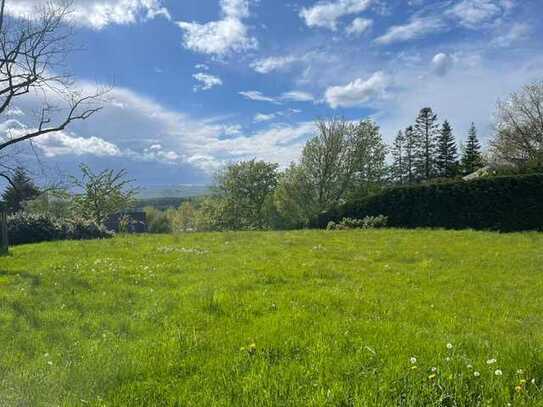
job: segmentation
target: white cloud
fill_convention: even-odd
[[[362,12],[368,8],[371,4],[373,0],[336,0],[334,1],[320,1],[311,7],[305,7],[300,11],[300,16],[308,27],[313,27],[326,28],[336,32],[337,29],[338,21],[341,17]]]
[[[459,22],[463,25],[470,28],[478,28],[480,24],[485,23],[501,15],[504,10],[503,2],[499,0],[463,0],[450,9],[449,14],[454,16],[459,19]]]
[[[277,116],[277,114],[276,113],[266,114],[261,113],[257,113],[254,117],[254,121],[257,122],[261,122],[270,121],[276,118]]]
[[[346,29],[347,34],[354,36],[360,35],[370,29],[373,24],[373,21],[369,19],[359,17],[355,19],[352,22]]]
[[[34,143],[39,149],[43,151],[46,157],[53,157],[65,155],[91,155],[99,157],[117,157],[122,156],[122,152],[116,145],[101,138],[95,137],[84,138],[76,136],[73,133],[61,132],[47,134],[35,139]]]
[[[433,71],[439,76],[445,76],[449,71],[451,69],[454,62],[453,58],[449,55],[445,53],[438,53],[433,57],[432,61]]]
[[[285,56],[283,57],[270,57],[262,59],[255,61],[250,65],[252,69],[259,73],[263,74],[267,74],[275,71],[279,71],[283,70],[298,60],[298,58],[291,56]]]
[[[199,73],[193,74],[193,78],[201,84],[194,86],[194,91],[205,90],[209,90],[216,86],[220,86],[223,84],[222,80],[218,77],[213,75],[199,72]]]
[[[280,104],[280,103],[276,98],[270,97],[264,95],[259,91],[255,91],[251,90],[253,91],[242,91],[238,93],[247,99],[254,101],[268,102],[276,104]]]
[[[158,16],[163,16],[169,19],[170,17],[168,10],[161,5],[161,0],[74,0],[70,2],[70,13],[67,20],[75,25],[84,26],[98,30],[112,24],[131,24],[140,21],[154,18]],[[39,18],[40,14],[37,12],[37,8],[42,7],[47,3],[42,0],[12,0],[6,2],[6,13],[14,17],[32,19]],[[64,5],[66,2],[62,0],[52,0],[52,5],[57,4]]]
[[[247,99],[255,101],[267,102],[277,104],[281,104],[284,102],[310,102],[314,101],[314,96],[307,92],[294,90],[294,91],[283,92],[280,96],[276,97],[267,96],[258,91],[251,90],[253,91],[243,91],[238,93],[243,96]]]
[[[528,24],[522,23],[515,23],[507,29],[508,31],[496,37],[492,40],[492,45],[499,47],[508,47],[513,44],[528,38],[532,30],[532,29]]]
[[[366,80],[359,78],[351,82],[344,86],[337,86],[329,87],[325,93],[325,100],[332,108],[343,107],[350,107],[366,105],[372,100],[384,97],[386,89],[389,84],[389,80],[382,71],[378,71]]]
[[[195,22],[177,22],[177,25],[181,28],[184,33],[184,45],[186,48],[196,52],[222,57],[235,52],[239,52],[257,48],[258,44],[257,40],[249,35],[247,26],[244,24],[243,19],[249,16],[249,0],[221,0],[220,4],[222,12],[223,18],[217,21],[213,21],[203,24]]]
[[[284,101],[303,102],[309,102],[314,101],[314,97],[310,93],[302,91],[291,91],[283,93],[280,97],[280,100]]]
[[[421,37],[427,34],[442,30],[445,26],[443,22],[437,17],[427,17],[413,18],[410,22],[404,25],[398,25],[390,27],[386,33],[375,40],[376,43],[384,45],[399,42],[407,41]]]

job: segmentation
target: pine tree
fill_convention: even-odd
[[[414,127],[410,126],[405,129],[404,138],[405,139],[404,144],[405,157],[404,158],[404,175],[407,183],[411,184],[415,182],[416,169],[415,168],[416,139]]]
[[[392,179],[394,183],[403,184],[405,181],[405,166],[404,157],[405,153],[404,149],[405,139],[403,132],[400,130],[393,143],[391,151],[393,160],[392,165]]]
[[[417,171],[417,178],[424,180],[428,180],[435,176],[436,171],[435,166],[436,144],[436,136],[438,131],[437,116],[429,106],[421,110],[416,120],[415,128],[415,132],[417,143],[415,157],[416,161],[415,164]]]
[[[477,130],[473,122],[468,133],[468,137],[461,161],[462,167],[464,174],[470,174],[476,171],[484,166],[484,162],[481,151],[481,146],[478,139],[477,134]]]
[[[448,121],[444,121],[439,133],[437,143],[437,151],[436,164],[437,172],[440,177],[453,177],[457,174],[458,168],[458,153],[455,139],[452,133],[452,129]]]
[[[34,199],[39,195],[39,190],[22,167],[17,167],[11,181],[12,183],[6,188],[2,195],[2,198],[5,203],[6,209],[11,213],[17,212],[23,209],[23,202]]]

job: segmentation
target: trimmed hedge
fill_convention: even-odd
[[[415,228],[420,227],[459,229],[493,230],[506,232],[532,230],[543,231],[543,174],[484,178],[471,181],[459,181],[443,183],[391,188],[380,193],[360,200],[348,202],[342,206],[323,213],[312,223],[312,227],[325,228],[330,221],[337,222],[344,218],[360,218],[383,215],[389,218],[388,226],[395,227]]]
[[[40,215],[19,213],[8,217],[8,234],[9,244],[14,245],[36,243],[47,241],[66,240],[79,240],[109,238],[113,235],[94,223],[79,219],[62,221],[46,215]]]

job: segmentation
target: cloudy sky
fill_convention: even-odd
[[[48,135],[34,144],[43,161],[71,173],[80,161],[99,167],[127,168],[140,185],[204,184],[216,168],[235,160],[256,158],[277,162],[284,166],[297,159],[304,143],[314,132],[313,120],[333,115],[354,119],[373,118],[380,124],[385,140],[390,141],[399,129],[412,123],[420,107],[432,106],[440,118],[450,120],[460,141],[472,120],[477,124],[483,142],[491,133],[491,123],[496,101],[528,81],[543,77],[543,2],[539,0],[141,0],[74,0],[70,20],[75,29],[77,43],[84,44],[84,49],[69,56],[67,63],[80,87],[109,86],[110,100],[101,113],[61,134]],[[23,102],[0,120],[0,130],[26,124],[31,102]],[[33,18],[33,7],[42,0],[7,0],[7,14],[12,18]]]

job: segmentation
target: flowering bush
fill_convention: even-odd
[[[337,230],[360,229],[367,229],[382,228],[387,226],[388,218],[382,215],[372,217],[374,216],[368,216],[362,219],[347,218],[343,218],[340,223],[336,224],[336,223],[332,221],[328,223],[327,228],[329,230]]]
[[[107,238],[113,236],[102,227],[90,221],[77,218],[66,220],[61,220],[47,215],[33,214],[26,214],[21,212],[9,217],[8,218],[8,234],[9,240],[11,245],[34,243],[46,241],[65,240],[81,240],[88,239]]]

